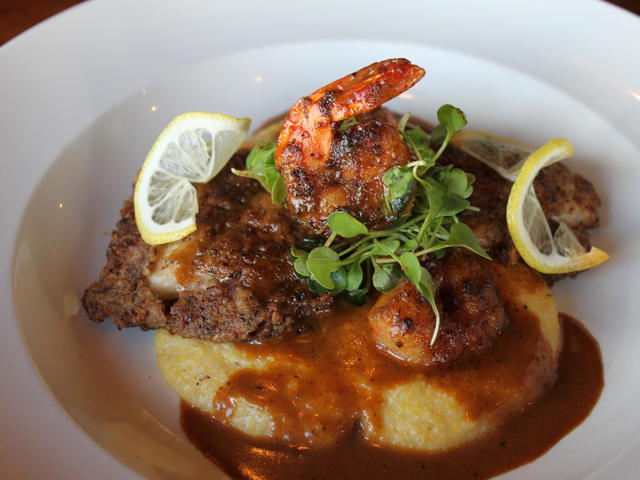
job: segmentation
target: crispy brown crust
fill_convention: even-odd
[[[171,308],[171,317],[166,327],[172,333],[185,337],[206,339],[222,342],[250,339],[257,340],[278,337],[287,332],[294,322],[293,311],[285,317],[273,302],[260,302],[251,290],[241,285],[213,286],[201,291],[192,291],[188,295],[182,294]]]
[[[599,222],[598,210],[601,206],[601,201],[595,190],[593,184],[580,175],[573,172],[563,163],[556,163],[541,170],[534,183],[535,191],[547,218],[556,221],[563,221],[578,233],[598,226]]]
[[[344,194],[345,202],[338,208],[348,212],[374,230],[382,228],[396,218],[388,214],[383,207],[384,184],[382,179],[385,172],[395,166],[404,165],[416,159],[399,134],[393,114],[382,107],[369,113],[356,117],[358,123],[342,132],[337,132],[331,147],[331,154],[322,179],[322,187],[327,191],[337,188]],[[333,211],[315,212],[315,215],[321,214],[324,218]],[[320,202],[320,208],[326,207]]]
[[[110,318],[120,328],[137,326],[145,330],[162,327],[181,336],[221,341],[261,340],[282,335],[295,323],[306,315],[327,310],[332,302],[330,295],[314,296],[294,274],[289,256],[289,247],[311,233],[283,209],[272,204],[257,182],[234,176],[229,167],[242,168],[244,157],[237,154],[225,170],[209,184],[198,186],[199,206],[197,239],[198,247],[191,258],[184,259],[187,279],[175,301],[163,301],[149,287],[148,276],[163,247],[151,247],[142,240],[135,224],[132,203],[128,200],[121,212],[122,217],[113,233],[107,256],[107,262],[98,280],[86,290],[82,301],[90,319],[97,322]]]
[[[127,199],[120,213],[121,217],[113,233],[107,252],[107,262],[100,274],[99,280],[91,285],[83,294],[82,303],[90,319],[99,323],[108,317],[120,328],[139,326],[144,330],[163,327],[166,322],[163,304],[150,289],[147,279],[146,271],[152,252],[152,247],[142,241],[138,232],[133,213],[133,203]]]

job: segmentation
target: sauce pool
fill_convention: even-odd
[[[429,453],[371,444],[361,438],[356,426],[331,444],[316,448],[290,448],[276,441],[249,436],[227,426],[205,413],[183,402],[181,406],[181,423],[186,434],[199,449],[234,479],[316,479],[373,480],[399,478],[444,479],[448,480],[489,478],[532,461],[543,454],[587,417],[600,396],[604,383],[600,351],[596,341],[578,321],[567,315],[560,315],[563,329],[563,345],[559,358],[556,382],[540,399],[510,417],[492,433],[482,439],[439,453]]]

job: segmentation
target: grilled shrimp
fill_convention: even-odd
[[[372,229],[381,228],[391,220],[384,211],[382,199],[384,188],[382,177],[389,168],[406,164],[413,160],[413,155],[397,131],[395,117],[389,112],[378,107],[411,87],[424,76],[424,70],[404,59],[390,59],[373,64],[334,82],[299,100],[288,113],[278,139],[275,157],[276,166],[284,178],[288,193],[288,207],[290,212],[317,230],[323,230],[328,215],[337,210],[347,211]],[[350,126],[341,122],[355,116]]]
[[[451,251],[442,261],[432,260],[428,266],[438,289],[436,299],[441,318],[441,324],[435,344],[430,345],[435,325],[435,317],[431,306],[412,284],[405,280],[389,292],[382,295],[369,313],[368,319],[377,348],[405,362],[422,366],[454,362],[473,352],[490,346],[508,322],[502,301],[494,283],[492,275],[483,260],[466,253]]]

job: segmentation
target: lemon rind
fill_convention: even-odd
[[[572,156],[574,152],[573,146],[567,139],[557,138],[548,142],[529,156],[523,165],[512,187],[507,204],[507,226],[512,239],[517,250],[523,259],[529,266],[542,273],[551,274],[569,273],[594,267],[607,260],[609,256],[603,251],[595,247],[585,254],[572,257],[566,257],[559,254],[555,251],[550,254],[542,254],[532,241],[523,221],[522,211],[526,195],[540,169]]]
[[[158,165],[160,159],[157,152],[163,150],[170,142],[175,141],[179,134],[186,130],[197,128],[205,121],[209,126],[213,122],[218,122],[219,130],[227,129],[237,132],[241,137],[239,146],[247,135],[251,122],[249,118],[235,118],[223,114],[202,112],[188,112],[177,116],[165,127],[155,141],[145,159],[134,187],[134,208],[136,224],[143,240],[148,244],[155,245],[173,242],[185,237],[197,229],[196,216],[198,210],[197,199],[191,209],[194,214],[180,222],[171,222],[162,225],[158,224],[151,219],[153,209],[145,202],[150,182],[150,171],[161,170],[171,175]],[[229,159],[211,164],[211,173],[207,177],[197,180],[204,183],[210,181],[222,168]]]

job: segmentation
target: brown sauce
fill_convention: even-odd
[[[267,345],[245,345],[245,351],[264,354],[268,349],[272,354],[285,355],[290,361],[260,374],[251,370],[240,370],[229,381],[227,388],[220,389],[213,409],[221,412],[240,394],[255,405],[267,406],[274,414],[277,432],[293,428],[292,438],[305,433],[294,430],[300,423],[309,423],[315,414],[319,428],[342,433],[334,441],[327,441],[319,431],[317,445],[292,448],[286,442],[251,437],[228,427],[223,422],[185,404],[181,405],[181,423],[190,440],[234,479],[369,479],[372,480],[387,478],[466,479],[489,478],[536,459],[586,418],[599,397],[604,383],[601,359],[597,343],[577,321],[565,315],[561,316],[564,331],[556,381],[539,400],[511,416],[487,437],[441,453],[431,454],[374,445],[362,439],[355,411],[381,403],[374,387],[369,397],[360,395],[348,380],[364,370],[372,386],[391,386],[421,374],[441,379],[441,387],[458,394],[472,417],[496,405],[490,387],[486,396],[479,394],[483,389],[473,388],[473,374],[492,364],[502,365],[493,373],[521,361],[531,361],[531,355],[536,355],[536,342],[509,341],[509,335],[536,339],[523,330],[537,324],[531,314],[512,305],[509,314],[513,323],[494,347],[483,355],[468,360],[469,364],[424,372],[409,369],[379,354],[366,339],[354,334],[362,331],[355,316],[339,323],[335,319],[312,325],[310,330],[285,341]],[[323,369],[314,382],[302,382],[292,390],[288,381],[302,362]],[[308,410],[309,422],[293,422],[302,405],[314,407]],[[512,368],[504,377],[517,389],[518,368]],[[489,381],[491,374],[477,375],[476,386]],[[326,391],[336,392],[327,405]]]
[[[175,273],[175,277],[178,284],[182,286],[186,286],[193,281],[195,272],[193,264],[199,249],[199,242],[188,237],[186,240],[182,240],[183,243],[186,242],[185,246],[177,248],[169,257],[169,261],[173,262],[177,265]]]

